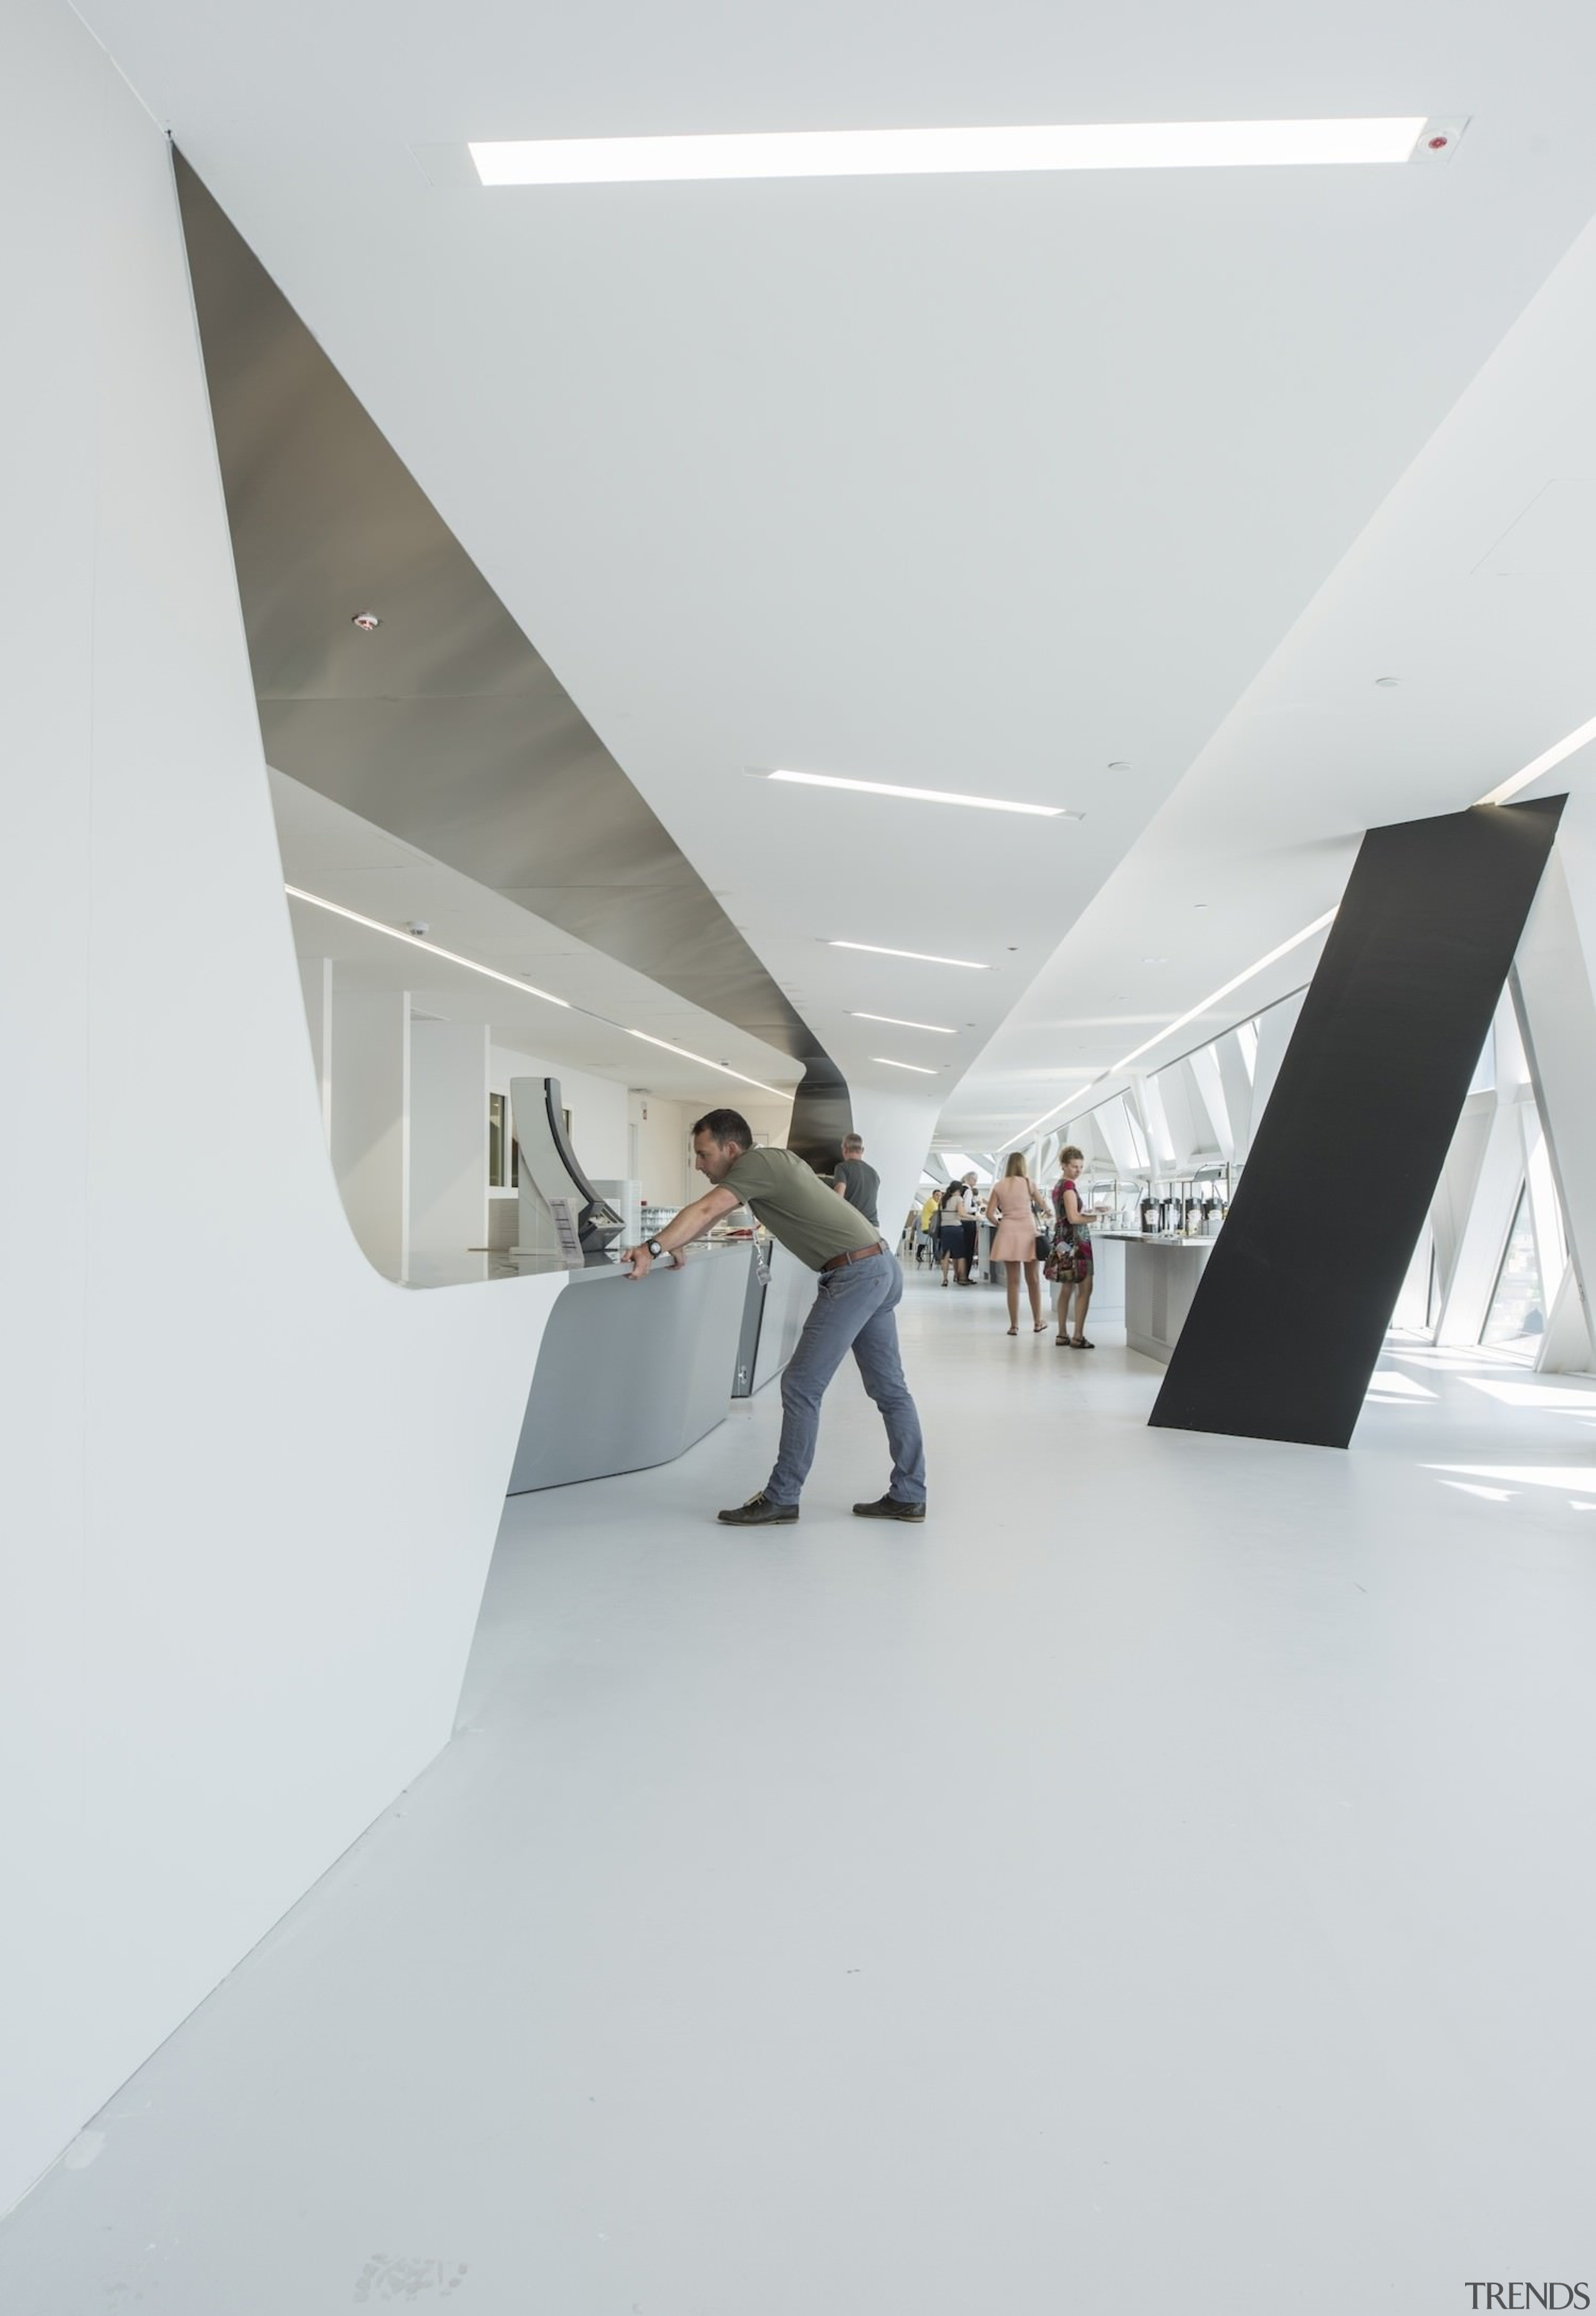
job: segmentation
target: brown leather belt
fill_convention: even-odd
[[[830,1258],[820,1266],[822,1271],[829,1271],[882,1252],[886,1252],[885,1241],[878,1241],[874,1245],[857,1249]]]

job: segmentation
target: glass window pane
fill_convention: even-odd
[[[1547,1326],[1544,1296],[1526,1186],[1520,1193],[1481,1340],[1483,1345],[1533,1356]]]

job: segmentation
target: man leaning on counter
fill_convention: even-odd
[[[697,1121],[692,1135],[696,1168],[712,1186],[645,1244],[621,1250],[621,1261],[631,1278],[645,1277],[654,1262],[707,1233],[718,1219],[745,1204],[780,1245],[820,1275],[812,1307],[781,1379],[783,1418],[777,1458],[766,1485],[740,1506],[718,1512],[719,1521],[731,1525],[790,1524],[799,1518],[799,1497],[816,1453],[822,1397],[845,1353],[851,1348],[865,1386],[885,1422],[893,1465],[888,1490],[881,1498],[852,1506],[858,1517],[919,1522],[925,1517],[925,1474],[921,1424],[901,1367],[895,1314],[904,1290],[901,1266],[869,1223],[791,1150],[755,1146],[748,1122],[734,1109],[718,1108]]]

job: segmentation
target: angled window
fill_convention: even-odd
[[[1528,1358],[1535,1353],[1546,1327],[1544,1292],[1526,1185],[1521,1187],[1481,1338],[1482,1345]]]

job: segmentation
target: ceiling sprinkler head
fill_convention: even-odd
[[[373,632],[380,624],[380,617],[372,611],[365,610],[352,616],[352,623],[363,632]]]

